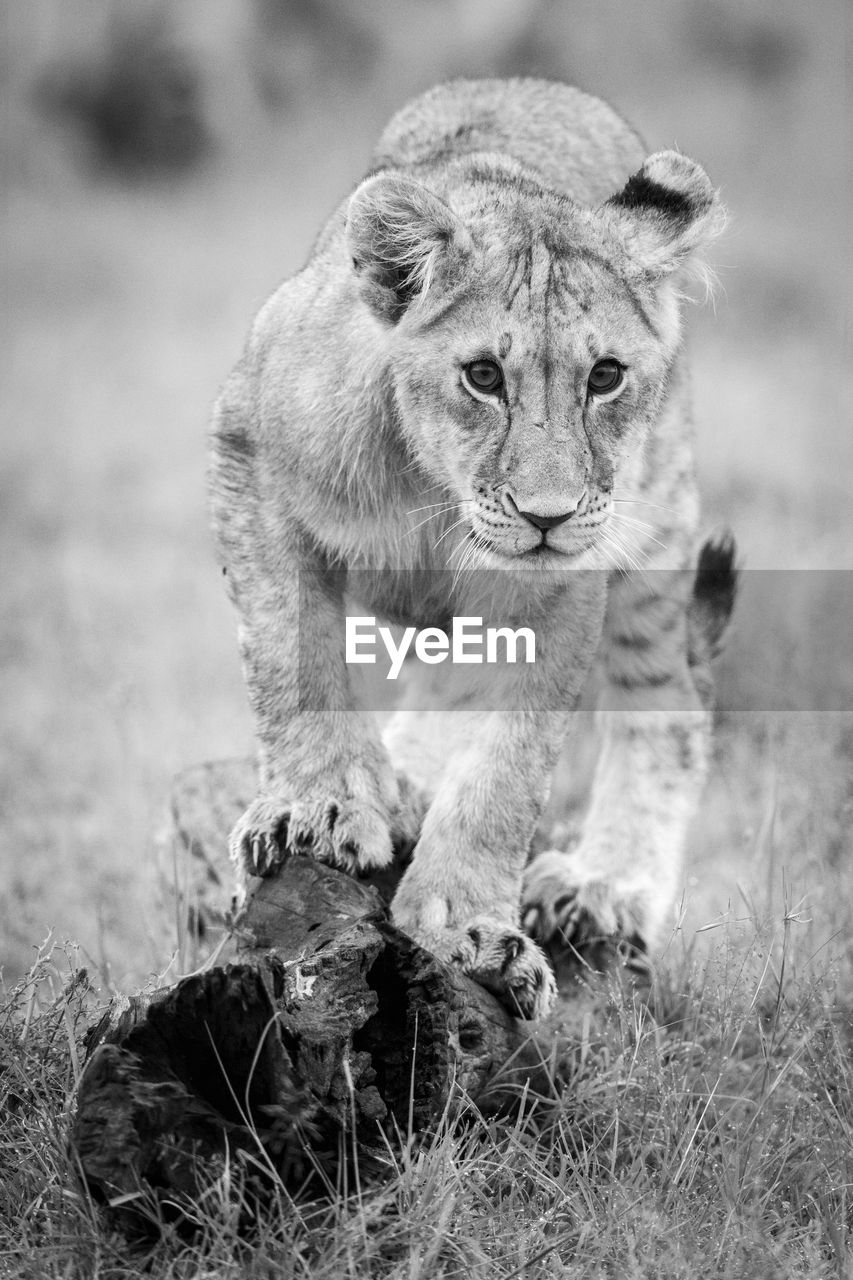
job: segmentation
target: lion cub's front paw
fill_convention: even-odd
[[[394,923],[440,959],[457,966],[468,976],[492,992],[517,1016],[527,1019],[541,1019],[551,1010],[556,998],[556,985],[552,969],[540,948],[520,931],[490,917],[476,917],[463,927],[423,928],[394,904]]]
[[[550,1012],[556,999],[556,985],[553,971],[541,949],[520,931],[487,917],[478,917],[454,936],[450,945],[442,949],[450,952],[445,957],[461,968],[463,972],[497,996],[520,1018],[539,1020]]]
[[[246,876],[269,876],[290,854],[306,854],[351,873],[388,866],[394,857],[388,823],[379,810],[365,803],[352,800],[340,802],[327,797],[311,798],[288,805],[274,798],[261,796],[252,803],[235,826],[230,838],[230,851],[240,885],[244,888]]]
[[[626,945],[631,952],[644,953],[649,941],[649,899],[655,887],[620,885],[584,872],[582,865],[573,855],[550,849],[538,855],[526,868],[522,896],[522,918],[525,931],[543,945],[571,948],[578,951],[603,945]]]

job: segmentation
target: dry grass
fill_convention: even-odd
[[[282,1198],[250,1249],[237,1238],[237,1187],[214,1186],[192,1246],[166,1233],[149,1259],[152,1276],[480,1276],[836,1276],[850,1266],[850,849],[853,736],[849,646],[850,591],[818,570],[849,568],[853,447],[842,400],[850,379],[839,337],[842,294],[848,285],[837,141],[844,110],[842,3],[826,0],[819,20],[798,5],[658,0],[633,8],[617,0],[525,5],[535,20],[513,55],[523,5],[502,1],[511,38],[498,38],[465,0],[412,40],[411,23],[431,6],[369,1],[379,60],[364,86],[330,72],[322,97],[301,80],[289,113],[270,117],[227,82],[214,113],[223,148],[206,170],[171,185],[120,182],[85,170],[64,135],[32,114],[28,85],[65,39],[54,0],[33,0],[28,21],[10,18],[3,81],[10,124],[1,145],[5,204],[2,525],[4,568],[0,618],[2,954],[9,990],[4,1001],[3,1221],[8,1235],[0,1275],[136,1276],[143,1261],[107,1232],[75,1183],[64,1143],[87,1001],[137,985],[167,965],[170,946],[147,870],[171,775],[200,759],[249,753],[251,736],[229,611],[208,545],[203,488],[206,413],[257,305],[279,277],[298,266],[321,219],[362,169],[372,140],[395,104],[444,73],[536,66],[610,97],[658,147],[678,143],[720,182],[734,218],[717,260],[723,286],[714,314],[696,312],[692,324],[699,451],[709,523],[735,528],[747,566],[813,571],[745,595],[722,677],[725,707],[713,777],[695,830],[682,913],[664,964],[654,1017],[617,1000],[567,1051],[565,1095],[509,1128],[479,1122],[398,1152],[385,1186],[296,1213]],[[46,930],[77,939],[98,997],[67,983],[74,967],[43,956],[25,977]],[[213,46],[236,9],[223,1],[204,39]],[[71,19],[76,49],[86,45],[86,23]]]

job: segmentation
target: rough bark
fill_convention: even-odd
[[[521,1089],[548,1090],[547,1049],[535,1038],[531,1024],[516,1020],[493,995],[419,947],[391,925],[386,904],[393,876],[375,884],[356,880],[305,857],[289,859],[276,876],[259,883],[239,927],[216,966],[187,977],[169,989],[115,1005],[90,1035],[89,1060],[80,1087],[72,1139],[84,1177],[94,1190],[110,1200],[140,1192],[170,1203],[197,1197],[207,1182],[242,1151],[244,1165],[293,1189],[313,1170],[337,1181],[340,1163],[358,1149],[362,1174],[384,1159],[380,1125],[394,1142],[394,1131],[427,1131],[467,1096],[489,1113],[510,1105]],[[221,876],[226,834],[245,799],[246,767],[239,763],[191,769],[177,780],[172,801],[176,837],[206,876]]]

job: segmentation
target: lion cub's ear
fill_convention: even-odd
[[[647,273],[654,276],[665,276],[688,263],[694,254],[706,246],[725,227],[726,213],[704,170],[695,162],[675,151],[660,151],[647,158],[639,171],[631,176],[622,190],[606,202],[602,210],[616,226],[632,256]]]
[[[400,175],[378,174],[365,180],[350,198],[347,220],[347,239],[354,269],[358,275],[363,298],[384,319],[395,323],[410,305],[425,298],[434,280],[442,276],[446,285],[459,273],[471,249],[470,235],[460,220],[443,201],[418,182]]]

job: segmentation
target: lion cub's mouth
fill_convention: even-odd
[[[489,552],[489,564],[496,567],[511,568],[566,568],[578,560],[590,546],[591,542],[567,549],[555,546],[545,540],[523,551],[514,551],[506,550],[492,542],[481,538],[479,543],[483,549]]]
[[[566,549],[554,546],[546,542],[541,543],[520,555],[514,559],[545,567],[558,566],[564,567],[578,560],[583,553],[588,549],[589,544],[577,547]]]

